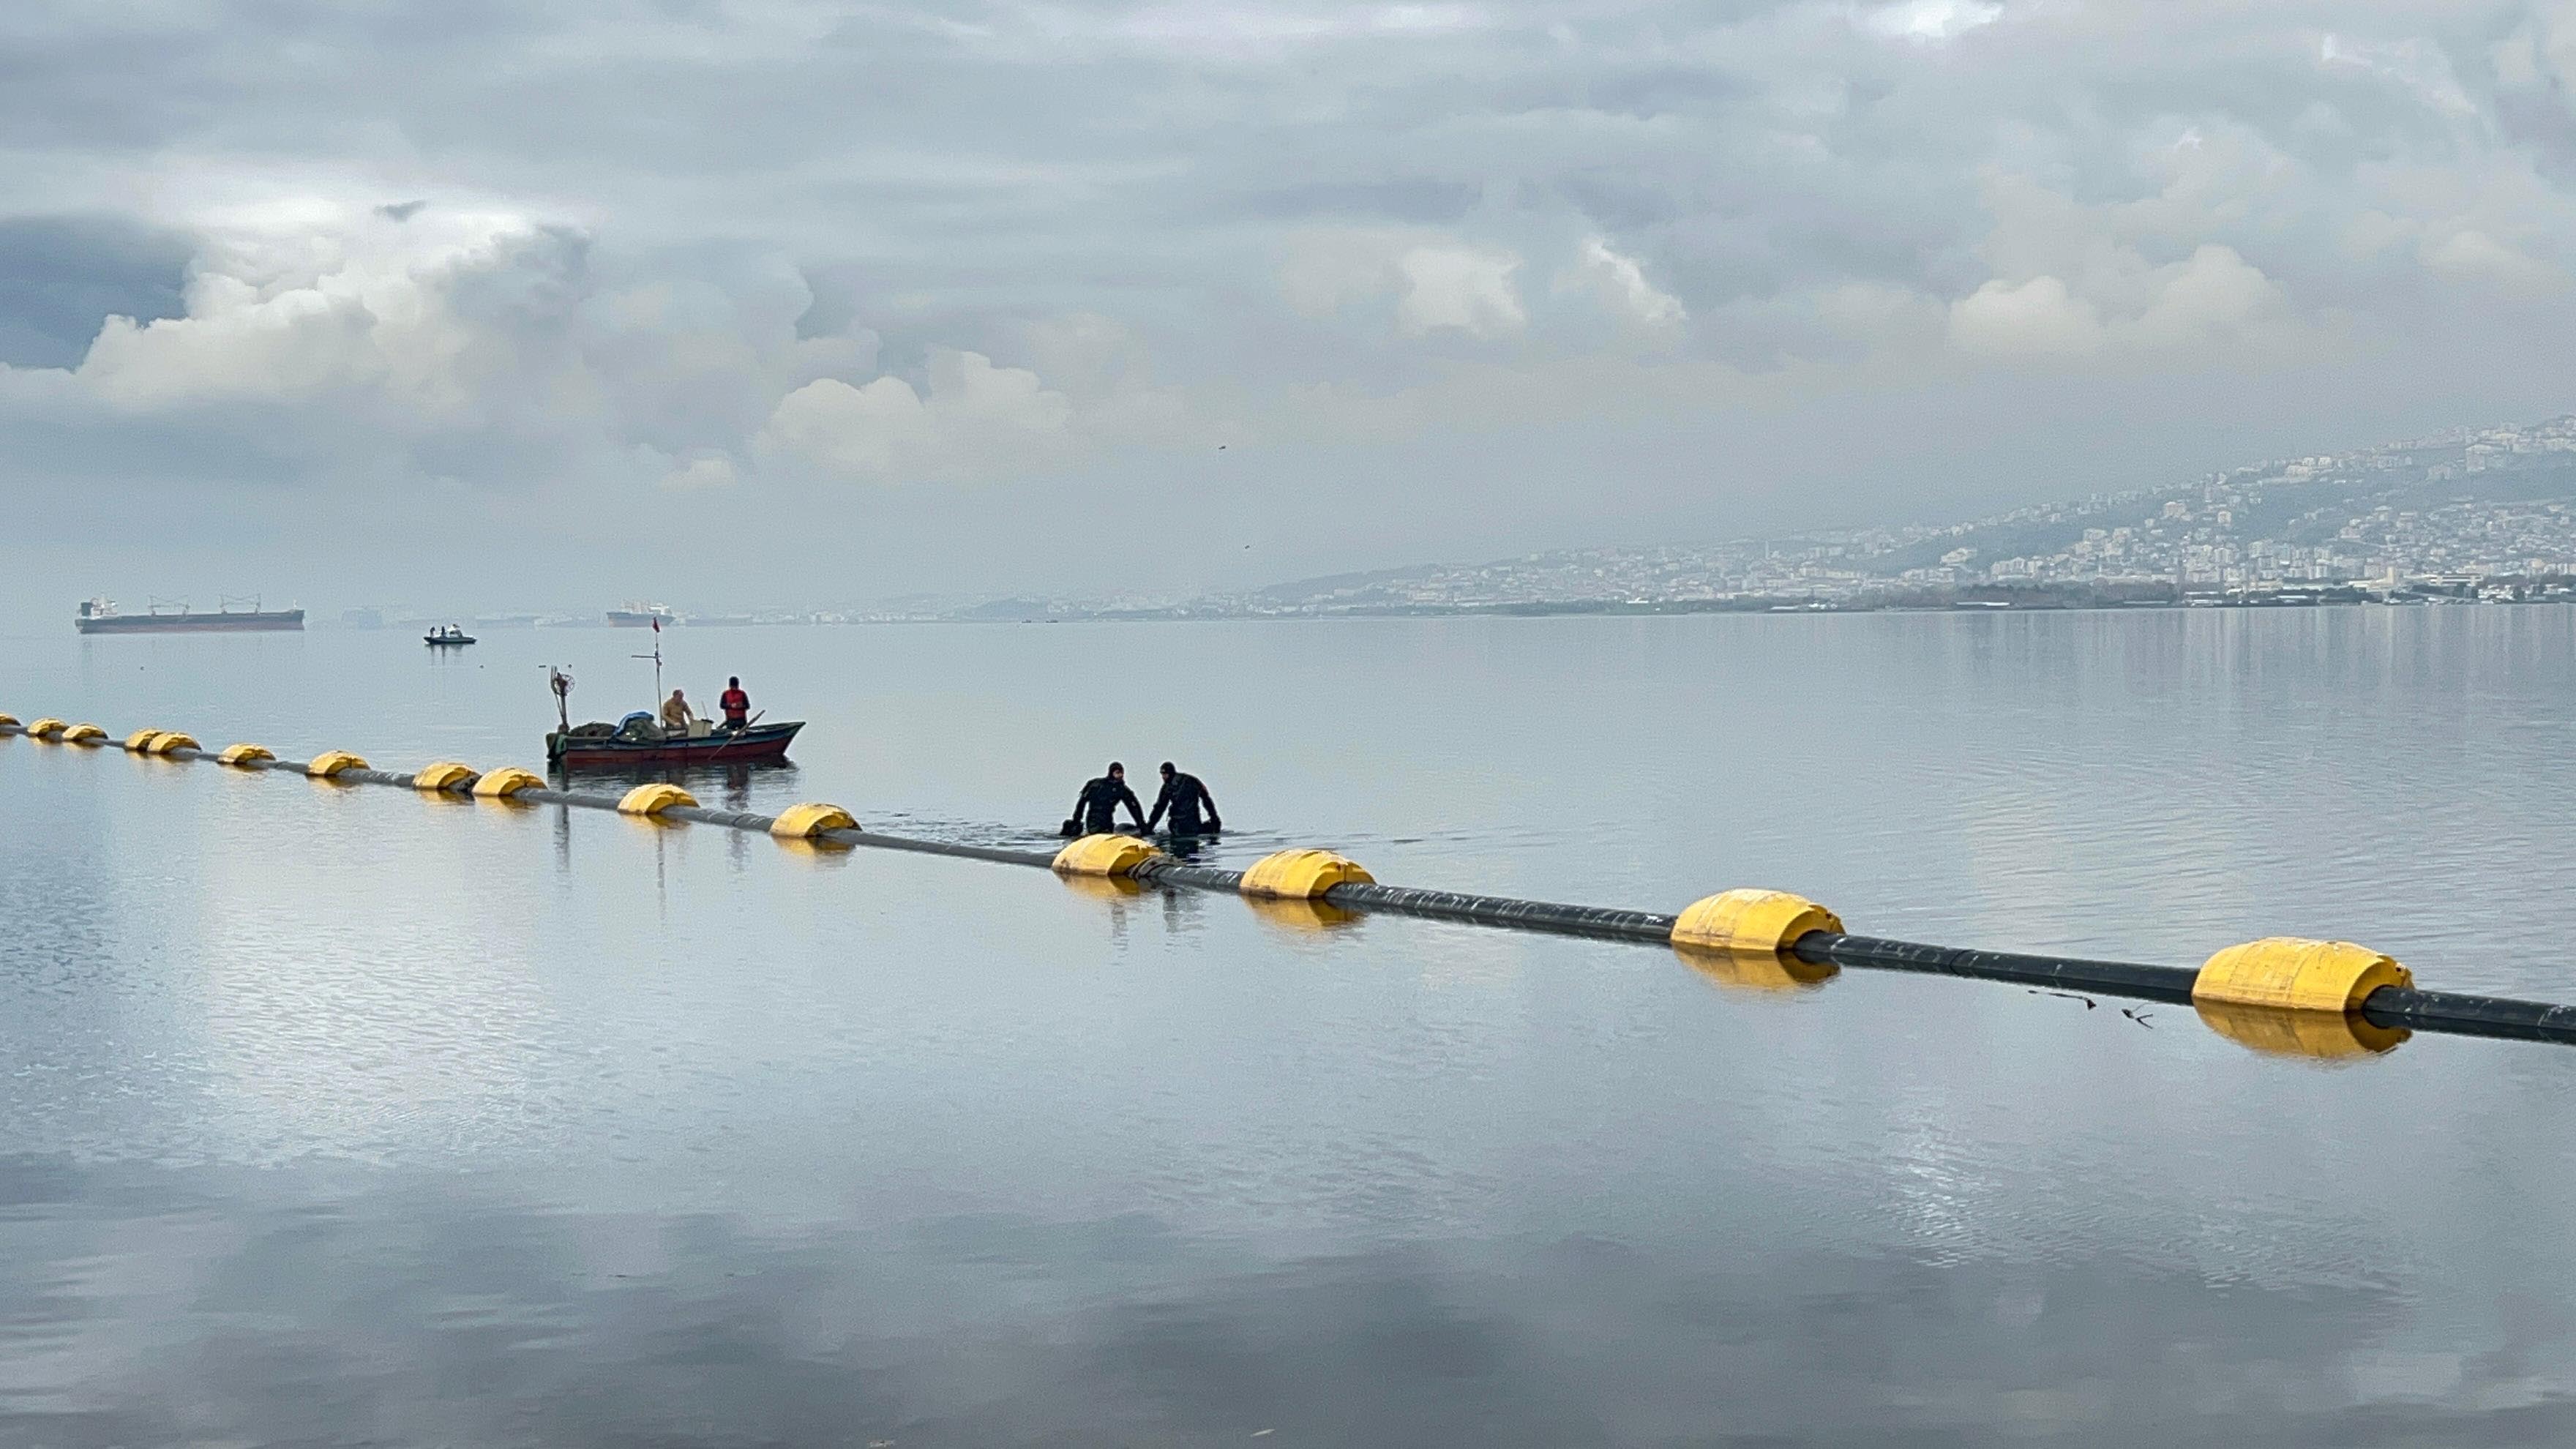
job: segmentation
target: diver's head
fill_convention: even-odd
[[[1162,777],[1168,780],[1176,773],[1176,767],[1172,761],[1164,761],[1159,768],[1159,772]]]
[[[1123,781],[1124,775],[1123,764],[1113,760],[1107,767],[1107,775],[1109,779]]]

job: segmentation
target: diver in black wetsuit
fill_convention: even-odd
[[[1163,786],[1144,828],[1149,832],[1169,812],[1172,832],[1175,836],[1209,834],[1221,831],[1222,823],[1212,797],[1198,777],[1177,771],[1173,763],[1166,760],[1160,767]]]
[[[1110,833],[1114,830],[1116,809],[1123,803],[1140,831],[1145,828],[1143,809],[1138,797],[1125,783],[1123,764],[1112,761],[1105,775],[1086,783],[1077,799],[1072,819],[1067,822],[1068,832],[1078,828],[1081,833],[1092,834]]]

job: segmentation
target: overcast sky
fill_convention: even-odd
[[[2576,4],[2024,0],[1738,3],[857,4],[814,0],[12,0],[0,12],[0,489],[11,501],[0,602],[57,611],[85,593],[258,591],[308,602],[810,604],[904,593],[1201,588],[1435,559],[1949,516],[2465,423],[2576,410]]]

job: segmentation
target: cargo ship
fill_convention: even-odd
[[[235,600],[227,600],[215,612],[193,612],[183,603],[173,606],[155,602],[144,615],[120,614],[114,602],[99,597],[80,604],[74,623],[81,634],[125,634],[201,632],[302,631],[305,612],[299,608],[276,611],[262,611],[254,597],[248,609],[234,609]]]
[[[617,627],[660,627],[674,622],[673,616],[666,606],[656,603],[630,602],[623,607],[606,611],[607,624]]]

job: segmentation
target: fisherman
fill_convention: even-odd
[[[1145,826],[1148,832],[1169,812],[1172,833],[1178,837],[1221,832],[1222,823],[1212,798],[1201,780],[1193,775],[1177,771],[1172,761],[1161,763],[1162,788]]]
[[[1140,800],[1126,784],[1122,762],[1112,761],[1103,776],[1087,781],[1077,798],[1072,819],[1066,822],[1066,833],[1102,834],[1114,831],[1116,810],[1122,802],[1140,831],[1144,828],[1144,815]]]
[[[751,704],[748,694],[741,688],[739,677],[729,677],[727,689],[720,695],[719,704],[726,728],[738,731],[748,727]]]
[[[660,712],[660,721],[666,732],[676,733],[684,737],[689,733],[691,724],[697,717],[681,689],[675,687],[667,700],[663,702]]]

